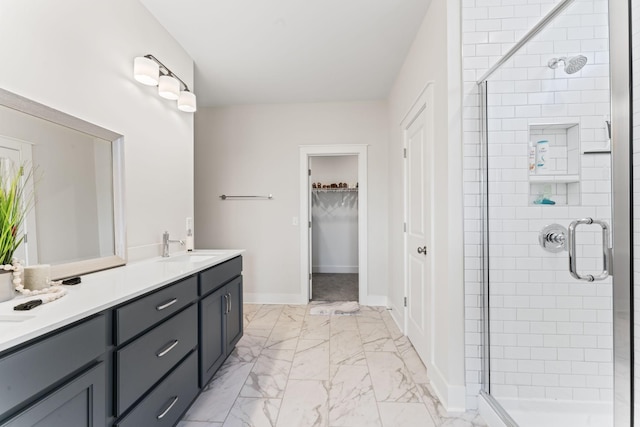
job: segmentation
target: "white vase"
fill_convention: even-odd
[[[13,299],[15,295],[15,291],[13,281],[13,276],[12,271],[0,270],[0,302],[9,300]]]

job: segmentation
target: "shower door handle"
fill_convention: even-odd
[[[583,218],[585,219],[575,220],[569,225],[568,234],[569,269],[571,276],[579,280],[591,282],[598,280],[603,280],[610,276],[611,266],[612,250],[610,246],[610,230],[609,226],[605,221],[599,220],[595,220],[591,218]],[[576,239],[575,235],[577,226],[583,224],[595,224],[600,226],[602,230],[603,262],[603,271],[599,274],[595,276],[590,274],[580,275],[577,270],[576,247]]]

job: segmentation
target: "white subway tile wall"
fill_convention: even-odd
[[[608,136],[605,121],[609,119],[607,2],[603,0],[576,0],[573,4],[496,72],[488,83],[490,262],[491,391],[495,397],[596,400],[610,400],[612,396],[611,284],[609,280],[595,283],[578,282],[569,275],[567,253],[553,254],[545,252],[538,246],[538,231],[547,224],[556,222],[566,226],[575,218],[592,217],[610,221],[610,154],[581,154],[585,151],[608,150]],[[463,61],[465,85],[464,112],[465,241],[466,367],[468,406],[473,409],[481,386],[482,322],[480,175],[480,107],[476,80],[555,5],[556,1],[506,0],[463,0]],[[595,272],[602,265],[599,230],[593,226],[580,226],[578,235],[579,272]],[[550,141],[546,169],[529,170],[529,145],[543,139]],[[555,70],[546,66],[550,58],[579,55],[587,57],[587,65],[575,74],[566,74],[562,62]],[[545,198],[555,201],[555,206],[533,204]]]
[[[636,419],[640,419],[640,2],[634,1],[632,5],[632,34],[633,104],[633,112],[632,116],[633,126],[633,178],[634,232],[633,238],[634,250],[634,314],[635,367],[634,375],[635,395],[634,410]]]

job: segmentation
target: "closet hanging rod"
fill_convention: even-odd
[[[241,196],[226,195],[224,194],[219,196],[221,200],[232,199],[257,199],[272,200],[274,195],[270,194],[267,196],[254,195],[254,196]]]

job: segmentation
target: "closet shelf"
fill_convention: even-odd
[[[321,193],[328,192],[357,192],[359,188],[323,188],[325,189],[312,188],[313,192]]]

